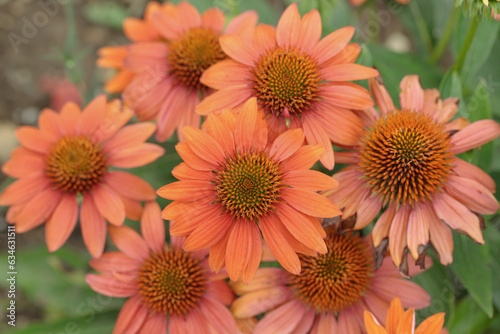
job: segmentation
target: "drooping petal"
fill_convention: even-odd
[[[419,246],[426,246],[429,240],[429,223],[428,208],[424,205],[416,205],[410,214],[408,224],[407,236],[408,242],[408,248],[416,261],[419,257]]]
[[[137,288],[136,284],[131,282],[125,281],[121,281],[111,276],[100,275],[92,274],[86,274],[85,280],[90,287],[95,291],[103,295],[111,297],[124,298],[129,297],[133,295],[137,292]]]
[[[120,312],[116,321],[116,324],[113,330],[113,334],[119,334],[134,333],[139,330],[146,318],[149,312],[148,308],[141,303],[141,296],[134,296],[129,299],[125,303]]]
[[[231,280],[237,280],[240,276],[243,282],[249,282],[253,277],[260,263],[262,255],[262,240],[260,232],[256,224],[255,223],[243,220],[239,220],[232,230],[228,241],[226,257],[226,267]]]
[[[208,323],[217,333],[226,334],[231,334],[235,333],[237,329],[236,322],[234,318],[229,309],[219,302],[208,298],[203,298],[199,306],[206,319]]]
[[[0,205],[4,206],[22,203],[27,201],[34,196],[45,189],[49,187],[50,182],[47,177],[34,174],[17,180],[4,189],[0,196]]]
[[[15,219],[16,230],[19,234],[30,230],[46,221],[59,203],[62,194],[60,191],[48,188],[34,196],[29,200],[21,205],[20,211],[16,213],[13,221],[9,216],[10,210],[16,206],[11,206],[9,212],[6,216],[6,221],[13,223]]]
[[[303,127],[304,131],[308,144],[313,145],[319,145],[323,147],[324,151],[320,157],[320,160],[324,166],[330,170],[334,168],[335,163],[334,158],[334,154],[331,141],[324,129],[321,123],[317,122],[317,120],[313,116],[307,117],[309,115],[304,115],[303,120]]]
[[[187,238],[183,245],[184,250],[188,251],[192,251],[199,250],[210,247],[216,244],[229,230],[232,226],[233,220],[230,215],[224,215],[220,216],[216,216],[210,219],[201,222]]]
[[[115,193],[107,186],[103,184],[98,185],[93,187],[92,192],[93,198],[98,210],[102,216],[112,224],[117,225],[122,225],[125,218],[125,210],[124,205],[122,201],[119,196]]]
[[[99,212],[94,202],[93,196],[89,193],[86,193],[83,197],[80,214],[80,223],[83,240],[92,257],[97,258],[101,256],[103,252],[106,240],[107,226],[105,219]]]
[[[383,82],[382,77],[378,77],[369,79],[369,88],[382,115],[384,115],[391,111],[395,110],[394,104]]]
[[[292,188],[285,188],[281,190],[282,198],[285,201],[292,207],[301,212],[314,217],[331,218],[340,215],[341,211],[331,202],[325,197],[319,194],[300,189]]]
[[[400,83],[400,87],[401,91],[400,96],[400,100],[401,108],[407,110],[420,111],[423,109],[424,101],[424,92],[420,84],[420,80],[418,75],[406,75]]]
[[[407,234],[409,217],[412,210],[406,206],[397,209],[392,222],[389,232],[389,249],[394,262],[398,268],[401,263],[404,249],[407,245]]]
[[[450,142],[454,153],[458,154],[480,146],[489,142],[496,138],[500,135],[500,125],[495,121],[490,119],[488,120],[480,120],[468,125],[464,128],[453,135]]]
[[[93,258],[89,261],[89,265],[95,270],[105,274],[112,274],[113,272],[128,273],[134,273],[138,271],[140,267],[141,262],[131,258],[124,254],[120,252],[105,252],[101,257],[97,258]]]
[[[498,210],[499,206],[498,202],[488,189],[476,181],[466,178],[454,175],[450,175],[449,179],[446,186],[446,192],[474,212],[485,215],[494,213]]]
[[[46,222],[45,236],[47,245],[49,252],[53,252],[60,248],[67,240],[74,229],[76,225],[78,214],[78,205],[76,195],[69,194],[65,194],[59,202],[53,213]]]
[[[271,333],[280,333],[278,332],[288,333],[292,332],[297,326],[303,315],[307,310],[304,304],[299,299],[292,299],[292,300],[273,310],[265,315],[258,323],[254,330],[254,334]]]

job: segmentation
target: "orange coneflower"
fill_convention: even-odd
[[[269,247],[284,268],[295,274],[300,273],[300,262],[295,252],[326,253],[323,228],[316,217],[332,217],[340,214],[338,208],[316,191],[335,187],[338,182],[317,171],[309,170],[324,150],[319,146],[303,146],[304,134],[301,129],[290,130],[280,135],[272,142],[268,141],[268,131],[262,112],[258,110],[256,101],[253,97],[243,107],[237,116],[227,109],[220,115],[210,115],[204,125],[204,131],[191,127],[184,128],[185,143],[180,143],[175,147],[185,162],[173,169],[173,175],[180,180],[161,188],[156,192],[162,197],[175,201],[163,210],[163,218],[175,220],[170,229],[172,235],[188,236],[184,245],[185,250],[190,251],[210,247],[210,266],[216,272],[226,265],[231,280],[243,279],[246,283],[252,278],[261,260],[262,248],[261,232]]]
[[[234,300],[234,295],[228,285],[224,280],[228,275],[223,273],[215,274],[210,271],[207,257],[208,250],[189,253],[181,249],[183,239],[172,236],[170,245],[165,244],[165,227],[160,215],[160,208],[155,201],[146,204],[141,222],[141,230],[143,237],[127,226],[116,227],[111,225],[108,232],[120,252],[108,252],[98,259],[91,259],[90,266],[103,274],[87,274],[86,280],[93,290],[106,296],[128,298],[118,317],[113,334],[156,333],[160,334],[211,333],[235,334],[237,330],[236,322],[227,307]]]
[[[434,334],[447,333],[447,331],[443,331],[444,317],[445,313],[440,313],[433,315],[425,320],[415,330],[415,313],[412,307],[405,312],[400,300],[396,297],[391,303],[387,313],[385,327],[381,325],[374,315],[368,311],[365,311],[364,316],[364,321],[367,333],[370,334],[401,334],[405,333],[410,334]]]
[[[425,253],[426,246],[432,242],[444,265],[452,262],[453,241],[450,227],[468,235],[477,242],[484,243],[478,214],[491,214],[498,210],[498,203],[492,194],[495,190],[495,183],[491,177],[477,167],[455,156],[488,142],[500,135],[500,126],[492,120],[482,120],[470,124],[464,117],[452,120],[458,109],[458,99],[450,98],[441,101],[439,92],[435,89],[423,90],[416,75],[409,75],[402,80],[400,97],[401,109],[396,108],[380,80],[371,79],[369,83],[380,111],[380,116],[374,109],[368,110],[366,119],[367,127],[355,151],[338,154],[338,160],[351,165],[333,176],[341,183],[329,198],[343,209],[343,219],[358,213],[356,229],[361,229],[377,216],[384,204],[388,206],[376,223],[373,232],[374,247],[378,247],[385,238],[389,237],[389,248],[395,264],[399,266],[408,248],[415,260]]]
[[[302,271],[298,276],[292,275],[279,268],[259,268],[253,280],[246,284],[239,282],[231,284],[238,297],[230,308],[236,318],[253,316],[267,312],[254,329],[254,334],[265,333],[308,333],[313,334],[336,333],[365,333],[363,323],[363,311],[368,310],[374,313],[378,319],[384,319],[391,300],[397,295],[407,307],[423,308],[430,305],[430,296],[417,284],[403,278],[393,265],[389,256],[385,257],[379,270],[375,271],[370,238],[363,239],[358,235],[336,233],[330,226],[327,230],[326,241],[328,252],[315,257],[300,255]]]
[[[347,146],[354,145],[357,141],[362,125],[356,114],[349,109],[362,110],[374,105],[367,90],[360,86],[347,81],[364,79],[376,76],[378,71],[354,63],[361,50],[357,44],[348,44],[354,33],[354,27],[346,27],[332,33],[321,40],[321,19],[318,10],[311,11],[301,19],[295,3],[288,7],[282,16],[276,29],[270,26],[261,24],[255,30],[252,43],[245,42],[242,38],[233,35],[221,37],[220,42],[223,50],[231,59],[224,60],[205,71],[201,78],[202,83],[218,91],[202,101],[195,111],[203,115],[226,108],[239,108],[249,97],[256,97],[259,105],[264,110],[270,131],[279,134],[288,128],[303,128],[308,144],[321,145],[325,150],[320,160],[329,169],[333,169],[334,161],[331,141]]]
[[[128,19],[124,21],[124,32],[134,43],[125,46],[101,48],[98,65],[120,69],[119,74],[107,84],[107,89],[116,92],[123,91],[124,102],[132,108],[141,120],[156,119],[158,127],[156,137],[160,142],[167,139],[176,131],[181,136],[181,129],[185,126],[200,126],[200,116],[193,111],[201,99],[213,90],[199,82],[199,78],[206,69],[226,57],[219,43],[219,37],[225,34],[235,34],[244,39],[250,39],[258,18],[254,11],[248,11],[234,18],[224,31],[225,17],[219,8],[210,8],[201,15],[196,8],[184,1],[176,5],[168,2],[164,4],[150,3],[147,7],[144,20]]]
[[[133,114],[129,109],[121,110],[121,103],[117,100],[107,103],[105,96],[98,96],[82,111],[73,103],[67,103],[59,114],[49,109],[43,110],[38,119],[39,128],[24,125],[16,131],[16,135],[22,146],[14,150],[9,161],[3,165],[2,170],[5,174],[19,179],[6,188],[0,196],[0,205],[11,205],[6,216],[7,221],[16,225],[16,232],[26,232],[46,221],[46,241],[49,251],[55,251],[64,244],[75,227],[79,211],[83,240],[92,256],[97,257],[102,254],[106,237],[106,220],[115,225],[122,225],[126,215],[133,219],[140,219],[141,202],[156,199],[154,190],[149,184],[137,176],[119,170],[110,170],[110,167],[131,168],[147,164],[155,160],[165,152],[161,147],[145,142],[155,130],[155,125],[151,123],[139,123],[124,127]]]

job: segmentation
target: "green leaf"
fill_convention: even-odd
[[[468,82],[472,79],[487,60],[492,50],[500,29],[500,24],[493,20],[489,21],[484,19],[479,25],[476,32],[473,43],[467,53],[462,70],[462,77],[464,82]]]
[[[87,20],[92,23],[97,25],[101,25],[117,29],[121,29],[123,20],[129,15],[128,10],[124,7],[116,2],[108,1],[103,2],[94,2],[87,4],[84,8],[84,15]]]
[[[493,277],[498,278],[493,280],[493,293],[492,291],[493,302],[496,308],[500,311],[500,278],[500,257],[499,258],[500,251],[500,215],[498,214],[491,218],[486,230],[484,234],[485,242],[489,245],[490,251],[490,255],[492,260],[491,267],[492,267]]]
[[[85,281],[85,275],[88,271],[88,262],[90,258],[86,250],[77,251],[66,245],[56,252],[50,254],[45,246],[41,246],[23,249],[16,252],[16,294],[21,293],[28,298],[17,299],[16,308],[21,310],[27,303],[42,306],[46,314],[43,315],[45,319],[56,320],[65,317],[78,317],[93,313],[108,310],[118,310],[123,302],[119,299],[102,296],[91,290]],[[96,307],[89,306],[89,300],[101,300]],[[0,279],[0,286],[6,287],[8,282]],[[0,260],[7,264],[7,260],[3,255]]]
[[[474,95],[468,100],[467,107],[467,111],[471,122],[477,121],[483,119],[489,119],[492,117],[489,92],[485,81],[481,80],[479,84],[474,91]],[[477,165],[485,171],[489,173],[493,160],[495,142],[490,142],[479,147],[473,150],[472,159],[473,164]]]
[[[428,292],[431,297],[431,305],[424,309],[416,311],[418,320],[423,320],[436,313],[443,312],[447,313],[447,317],[454,313],[455,293],[456,295],[455,287],[452,280],[452,276],[447,267],[443,266],[438,260],[433,257],[434,263],[430,268],[416,276],[412,277],[411,280],[423,287]]]
[[[464,102],[463,97],[461,81],[459,76],[457,72],[452,69],[450,69],[444,76],[439,86],[439,90],[441,94],[441,98],[443,99],[451,97],[459,98],[460,102],[459,103],[459,109],[457,113],[458,116],[463,117],[467,116],[465,112]]]
[[[420,78],[421,83],[424,88],[434,88],[438,87],[442,75],[440,70],[437,66],[429,64],[419,56],[407,53],[398,53],[390,51],[378,45],[369,44],[368,48],[371,53],[374,66],[378,69],[382,76],[386,87],[396,105],[399,105],[399,88],[400,82],[405,75],[414,74],[418,74]]]
[[[485,313],[481,311],[475,302],[471,298],[467,297],[458,304],[455,313],[452,317],[448,317],[448,320],[445,325],[449,332],[453,334],[483,334],[483,332],[489,325],[491,321]]]
[[[482,245],[477,244],[467,236],[457,233],[453,233],[454,245],[453,262],[450,266],[451,269],[469,292],[472,298],[480,307],[484,311],[488,317],[492,317],[493,313],[492,294],[492,277],[491,260],[489,254],[488,244]]]
[[[31,324],[27,327],[11,332],[13,334],[22,334],[59,333],[91,334],[100,333],[111,333],[114,327],[118,315],[118,311],[111,311],[113,312],[99,313],[82,317],[64,319],[48,323],[38,324]]]

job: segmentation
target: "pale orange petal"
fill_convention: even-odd
[[[134,124],[125,127],[120,130],[103,144],[103,151],[107,153],[118,151],[134,146],[144,143],[154,132],[156,128],[155,124],[147,122],[142,122]]]
[[[207,322],[217,333],[226,334],[231,334],[236,333],[237,329],[236,322],[229,309],[219,302],[208,298],[203,298],[200,302],[199,306],[201,310],[204,315]]]
[[[310,53],[319,41],[321,37],[322,30],[322,26],[321,17],[318,10],[314,9],[303,16],[300,28],[300,32],[297,47],[305,53]]]
[[[453,170],[458,176],[463,177],[474,180],[481,184],[492,193],[496,193],[495,192],[496,187],[495,182],[491,176],[486,173],[480,168],[457,157],[456,156],[453,162],[455,166]]]
[[[142,239],[140,235],[128,226],[122,226],[118,227],[110,225],[108,228],[110,237],[118,249],[128,256],[139,261],[143,261],[148,258],[150,252],[147,243]]]
[[[252,67],[257,60],[259,55],[257,53],[244,39],[238,36],[234,35],[226,35],[221,37],[220,37],[219,41],[222,49],[228,56],[237,61],[241,63]]]
[[[188,144],[184,142],[185,143],[178,143],[175,148],[177,152],[185,163],[192,168],[197,170],[204,171],[209,171],[216,170],[217,166],[216,164],[209,163],[208,161],[204,160],[192,151]]]
[[[164,249],[165,245],[165,224],[161,216],[161,210],[159,205],[154,200],[145,204],[145,206],[141,220],[141,233],[144,239],[148,244],[150,249],[156,252],[159,252]]]
[[[446,185],[446,192],[470,209],[472,211],[483,215],[494,214],[499,208],[499,204],[496,198],[491,193],[491,192],[478,182],[470,179],[453,175],[450,176]]]
[[[389,233],[395,213],[396,209],[395,205],[389,205],[389,207],[384,211],[377,221],[372,232],[373,239],[373,243],[374,247],[378,246],[384,238],[388,237]]]
[[[121,171],[109,171],[104,176],[104,182],[112,189],[121,195],[133,199],[140,201],[150,201],[155,199],[156,197],[154,188],[151,185],[141,178],[133,174]]]
[[[20,126],[15,132],[16,137],[21,144],[22,145],[31,150],[42,153],[47,153],[55,142],[55,140],[51,138],[43,132],[35,127],[29,126]]]
[[[126,301],[121,310],[117,318],[115,326],[112,334],[120,334],[133,333],[137,332],[142,325],[146,318],[149,312],[148,308],[142,304],[141,297],[137,295],[132,297]]]
[[[252,98],[246,101],[236,119],[236,126],[234,134],[235,142],[237,149],[241,152],[245,152],[250,149],[253,145],[254,133],[257,132],[256,126],[258,114],[257,113],[257,107],[256,98]]]
[[[409,217],[412,210],[406,206],[402,206],[397,209],[392,222],[389,233],[389,249],[394,262],[398,268],[401,263],[404,249],[407,245],[407,234]]]
[[[33,174],[43,174],[45,170],[45,163],[43,155],[38,154],[22,146],[20,146],[12,151],[10,160],[4,163],[1,170],[5,174],[11,177],[16,178],[20,178],[29,176]]]
[[[146,319],[140,330],[137,334],[148,334],[156,332],[159,333],[167,333],[168,328],[167,324],[167,320],[165,316],[161,313],[158,313]]]
[[[261,237],[257,227],[254,223],[244,220],[239,220],[235,222],[228,240],[226,256],[226,268],[230,279],[235,281],[244,276],[252,276],[246,281],[248,282],[255,273],[258,267],[248,268],[252,261],[251,257],[258,257],[259,261],[260,261],[261,254],[257,254],[253,253],[254,247],[257,242],[261,244]],[[254,273],[247,273],[250,268]]]
[[[183,134],[191,150],[200,157],[205,160],[211,163],[216,165],[220,162],[225,160],[225,154],[222,148],[215,139],[202,130],[192,127],[185,127],[183,130]]]
[[[429,208],[429,215],[431,218],[429,221],[430,236],[430,240],[432,243],[439,256],[440,261],[443,265],[447,265],[452,263],[453,259],[453,250],[454,246],[452,233],[450,228],[441,221],[436,215],[433,208]]]
[[[332,104],[339,107],[347,109],[355,109],[362,110],[374,106],[374,102],[371,98],[369,91],[359,85],[348,82],[344,82],[342,83],[337,83],[323,86],[323,91],[322,96],[326,99]]]
[[[92,190],[92,194],[97,208],[102,216],[112,224],[117,225],[121,225],[125,218],[125,210],[124,205],[119,196],[110,189],[110,188],[103,184],[99,184],[101,185],[94,186]]]
[[[287,171],[301,169],[310,169],[318,160],[321,155],[324,151],[324,148],[319,145],[306,145],[308,146],[303,146],[298,149],[297,152],[282,162],[282,167],[284,171]]]
[[[394,104],[383,82],[382,77],[378,77],[369,79],[369,87],[372,94],[381,114],[383,115],[395,110]]]
[[[209,266],[212,271],[218,273],[225,265],[226,251],[228,242],[231,232],[232,231],[228,231],[219,241],[219,242],[210,247],[209,260]]]
[[[304,304],[299,299],[292,299],[292,300],[273,310],[265,315],[258,323],[254,330],[254,334],[273,333],[291,333],[297,326],[303,315],[307,310]]]
[[[276,31],[274,27],[266,24],[259,24],[256,28],[253,37],[252,43],[254,47],[260,53],[258,54],[263,54],[270,49],[275,47],[277,43],[276,38]]]
[[[393,277],[381,276],[375,276],[372,278],[373,286],[373,292],[377,294],[380,297],[388,301],[398,297],[404,307],[414,307],[418,309],[426,307],[430,305],[431,299],[428,293],[421,287],[417,284],[408,280],[404,279],[400,276]]]
[[[225,21],[225,18],[224,13],[218,8],[215,7],[207,9],[202,15],[201,18],[203,26],[209,28],[218,33],[221,33],[223,29]]]
[[[330,170],[334,169],[335,162],[334,158],[334,154],[331,141],[324,129],[322,123],[318,122],[314,116],[310,115],[304,115],[303,120],[303,127],[304,131],[308,144],[313,145],[320,145],[324,150],[323,154],[320,156],[320,160],[323,165]]]
[[[154,161],[160,157],[165,153],[164,149],[158,145],[150,143],[144,143],[112,154],[108,157],[107,162],[110,165],[120,168],[130,168],[139,167],[150,163]]]
[[[344,49],[354,34],[354,27],[344,27],[331,33],[324,38],[320,41],[316,45],[312,51],[313,58],[317,61],[318,64],[321,64],[325,62],[336,55]]]
[[[380,74],[377,70],[362,65],[356,64],[340,64],[338,65],[329,66],[321,70],[322,75],[325,80],[334,81],[346,81],[361,80],[375,77]]]
[[[8,205],[19,204],[27,201],[34,196],[40,192],[50,187],[50,182],[47,177],[35,174],[17,180],[4,189],[0,195],[0,205],[4,206]]]
[[[361,205],[357,211],[357,218],[356,223],[354,227],[355,230],[359,230],[365,227],[376,218],[382,207],[381,201],[376,197],[369,197],[364,200]]]
[[[89,262],[90,267],[99,272],[107,274],[112,274],[113,272],[128,273],[130,274],[135,273],[140,269],[141,262],[131,258],[120,252],[105,252],[101,257],[97,258],[92,258]]]
[[[105,296],[123,298],[129,297],[137,293],[137,287],[135,283],[120,281],[113,277],[109,276],[100,275],[92,274],[86,274],[85,280],[90,287],[95,291]]]
[[[168,16],[164,13],[160,11],[156,11],[151,14],[151,21],[154,26],[157,30],[159,34],[160,34],[168,40],[176,38],[181,32],[181,27],[177,24],[176,20],[173,20]]]
[[[52,213],[58,204],[60,199],[63,194],[59,191],[51,188],[47,188],[34,196],[20,206],[20,210],[14,214],[14,217],[10,217],[12,208],[16,208],[12,205],[6,216],[7,222],[14,223],[15,221],[16,231],[20,233],[28,231],[45,222]]]
[[[162,197],[172,200],[189,201],[193,201],[207,197],[211,196],[215,196],[215,189],[213,185],[207,180],[184,180],[171,183],[164,186],[157,190],[157,194]]]
[[[408,248],[416,261],[419,257],[419,246],[425,247],[429,240],[429,219],[428,208],[424,205],[415,205],[415,208],[411,212],[409,217],[407,234],[408,236]]]
[[[442,193],[434,199],[433,204],[437,216],[444,221],[447,225],[456,230],[469,236],[477,242],[483,244],[484,244],[484,240],[480,226],[478,217],[462,204],[445,193]]]
[[[418,75],[406,75],[400,83],[400,87],[401,91],[400,96],[400,100],[401,108],[407,110],[420,111],[423,109],[424,97],[424,92],[420,84],[420,80]]]
[[[63,136],[67,136],[73,134],[77,125],[80,114],[80,107],[76,104],[72,102],[67,102],[62,108],[60,112],[59,123],[60,131]]]
[[[136,18],[129,17],[125,18],[122,24],[124,33],[127,38],[135,42],[148,41],[157,40],[159,37],[157,31],[147,23],[141,20]]]
[[[293,292],[289,287],[281,286],[276,286],[264,289],[243,294],[243,295],[235,300],[231,306],[231,311],[236,318],[244,318],[258,315],[274,308],[275,307],[280,305],[289,300],[293,296]]]
[[[301,21],[300,15],[296,3],[291,3],[283,13],[277,25],[276,33],[277,37],[277,42],[279,46],[284,47],[296,47],[300,35]]]
[[[461,153],[480,146],[489,142],[496,138],[500,135],[500,125],[496,121],[489,119],[485,120],[479,120],[467,126],[453,135],[449,144],[453,145],[452,150],[457,154]]]
[[[318,171],[312,170],[293,170],[288,172],[286,176],[285,182],[289,185],[295,188],[300,188],[312,191],[326,190],[338,187],[338,181],[327,175]]]
[[[258,20],[258,13],[254,10],[248,10],[234,17],[228,25],[225,31],[225,34],[232,34],[237,35],[247,40],[251,40],[255,27]]]
[[[200,78],[201,83],[214,89],[219,90],[237,85],[241,85],[251,79],[251,73],[248,67],[231,59],[225,59],[213,65],[204,71]]]

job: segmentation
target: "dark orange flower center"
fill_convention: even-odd
[[[288,47],[279,47],[271,50],[260,56],[255,66],[253,74],[254,88],[260,105],[267,111],[276,116],[282,116],[289,117],[292,115],[300,115],[310,109],[317,99],[321,80],[316,62],[307,55],[294,48]]]
[[[278,162],[271,158],[264,152],[250,152],[243,154],[237,153],[232,157],[227,159],[225,163],[216,174],[216,181],[217,201],[236,218],[241,218],[253,220],[257,220],[273,208],[278,199],[280,193],[282,174]]]
[[[379,119],[366,133],[361,142],[360,155],[360,168],[370,186],[385,202],[396,202],[400,204],[410,204],[431,200],[433,194],[440,191],[446,181],[451,169],[452,155],[450,151],[450,137],[444,130],[443,125],[439,124],[421,112],[402,110],[396,110]]]
[[[199,79],[203,72],[209,67],[227,57],[220,46],[218,34],[212,30],[207,28],[190,28],[180,39],[172,41],[169,45],[170,52],[167,57],[170,68],[170,74],[174,76],[177,82],[189,88],[196,89],[206,89],[207,87],[200,83]]]
[[[173,250],[154,253],[144,262],[139,271],[138,278],[139,293],[145,305],[150,309],[156,312],[160,313],[176,315],[185,315],[196,306],[205,292],[206,277],[199,261],[193,258],[190,253],[172,249]]]
[[[373,270],[369,249],[360,237],[334,234],[331,228],[325,241],[329,252],[315,257],[300,255],[302,270],[298,276],[290,275],[289,284],[295,291],[298,298],[318,312],[339,312],[343,309],[352,305],[361,299],[369,286]]]
[[[87,191],[100,182],[103,175],[107,169],[106,162],[100,146],[94,143],[88,138],[75,136],[76,137],[66,137],[59,140],[51,150],[46,159],[46,174],[52,183],[54,188],[59,189],[76,194]]]

